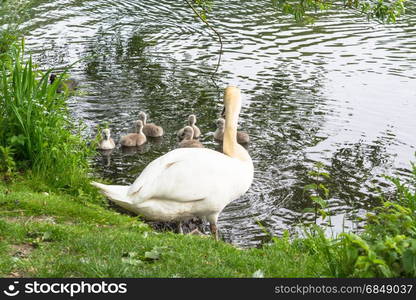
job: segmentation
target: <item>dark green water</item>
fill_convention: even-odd
[[[255,180],[248,193],[228,206],[220,216],[220,228],[225,239],[239,246],[254,246],[267,239],[258,221],[270,232],[277,235],[301,222],[314,222],[314,213],[304,211],[314,206],[303,191],[303,187],[315,180],[308,173],[317,161],[323,163],[331,178],[324,182],[332,190],[328,208],[332,214],[330,231],[357,230],[356,216],[363,216],[375,203],[375,188],[380,187],[386,192],[392,189],[381,174],[408,176],[416,144],[416,13],[413,8],[398,25],[381,25],[347,11],[325,14],[314,26],[298,26],[291,19],[274,11],[270,1],[216,1],[211,21],[224,37],[224,52],[218,73],[213,80],[208,75],[215,67],[219,45],[214,35],[194,18],[192,13],[182,1],[77,1],[62,0],[58,1],[38,1],[31,10],[30,20],[23,25],[27,31],[27,46],[42,66],[60,68],[87,56],[94,57],[76,64],[70,74],[82,82],[81,94],[70,98],[72,112],[87,125],[86,134],[93,137],[97,124],[108,122],[116,138],[128,131],[140,110],[148,111],[151,121],[163,126],[168,133],[160,143],[148,143],[140,152],[126,153],[117,148],[109,158],[97,158],[94,164],[99,175],[119,184],[130,184],[149,162],[175,147],[175,131],[183,126],[189,113],[196,113],[206,147],[216,148],[212,135],[221,105],[221,92],[228,83],[238,85],[243,91],[243,107],[239,126],[251,134],[249,150],[255,165]]]

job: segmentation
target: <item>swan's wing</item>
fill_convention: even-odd
[[[184,148],[174,150],[155,160],[148,165],[128,190],[128,196],[134,199],[134,202],[139,203],[151,199],[159,199],[185,202],[201,200],[209,196],[217,187],[222,186],[224,181],[231,176],[233,160],[221,153],[208,149]]]

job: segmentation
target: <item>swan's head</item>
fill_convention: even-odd
[[[193,139],[194,131],[192,127],[191,126],[188,126],[184,127],[184,128],[182,136],[184,140],[191,140]]]
[[[137,129],[137,132],[141,132],[141,131],[143,128],[143,121],[141,120],[137,120],[136,122],[135,120],[135,125]]]
[[[216,120],[216,124],[218,129],[224,129],[225,124],[225,120],[222,118],[220,118]]]
[[[192,115],[189,115],[188,120],[190,126],[195,125],[196,121],[196,116],[194,114],[190,114]]]
[[[145,125],[147,118],[147,116],[145,112],[141,111],[140,111],[138,116],[139,120],[141,120]]]
[[[225,90],[223,103],[224,101],[224,109],[223,107],[222,117],[226,118],[225,117],[228,113],[235,112],[238,114],[241,108],[241,93],[239,88],[235,86],[228,86]]]
[[[111,132],[110,134],[110,129],[107,128],[102,130],[102,134],[105,140],[108,140],[110,138]]]

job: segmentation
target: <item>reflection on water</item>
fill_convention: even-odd
[[[408,176],[409,163],[415,151],[416,71],[416,14],[413,6],[400,24],[380,25],[346,11],[326,13],[314,26],[298,26],[288,17],[280,15],[271,7],[271,1],[216,1],[211,21],[224,37],[224,51],[222,63],[213,82],[209,74],[215,67],[219,47],[215,36],[194,18],[191,11],[180,1],[68,1],[36,1],[31,12],[31,19],[25,24],[28,34],[26,43],[41,64],[59,69],[80,59],[70,74],[81,81],[81,94],[70,99],[74,115],[85,122],[89,130],[85,135],[94,136],[98,124],[108,123],[116,139],[127,133],[141,110],[149,112],[150,120],[164,127],[167,134],[161,140],[153,140],[138,149],[117,149],[95,159],[94,164],[98,174],[117,184],[130,184],[149,162],[177,146],[175,132],[185,124],[189,114],[196,113],[203,135],[201,140],[207,148],[219,149],[212,136],[221,106],[221,91],[228,84],[235,84],[243,89],[243,107],[239,125],[250,134],[251,142],[248,148],[255,165],[255,180],[248,193],[228,206],[220,216],[220,225],[224,238],[240,246],[254,246],[268,239],[263,228],[276,236],[302,222],[320,222],[310,210],[313,204],[302,188],[315,180],[309,173],[318,161],[331,176],[323,182],[331,191],[328,207],[332,214],[330,233],[356,229],[361,225],[354,222],[357,216],[363,216],[376,202],[377,186],[389,192],[390,186],[381,174]]]

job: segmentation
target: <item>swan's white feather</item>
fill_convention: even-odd
[[[253,169],[252,162],[243,162],[237,158],[232,158],[214,150],[202,148],[183,148],[173,150],[151,162],[143,171],[131,186],[111,186],[94,183],[96,187],[100,188],[109,198],[125,208],[142,215],[149,219],[164,221],[187,219],[193,216],[212,216],[216,218],[221,210],[230,202],[236,199],[247,191],[253,179]]]
[[[238,171],[241,164],[239,160],[210,149],[183,148],[174,150],[160,157],[149,164],[131,186],[128,191],[128,196],[133,198],[136,204],[153,198],[160,199],[183,202],[200,200],[209,197],[215,190],[227,190],[227,192],[233,194],[238,191],[233,191],[234,185],[229,185],[228,188],[223,189],[224,182],[233,181],[239,177]]]
[[[128,188],[128,186],[114,185],[106,185],[101,183],[95,182],[91,182],[92,185],[100,189],[101,189],[102,193],[112,200],[114,202],[123,207],[127,209],[131,209],[131,201],[132,200],[127,197],[126,196]]]

